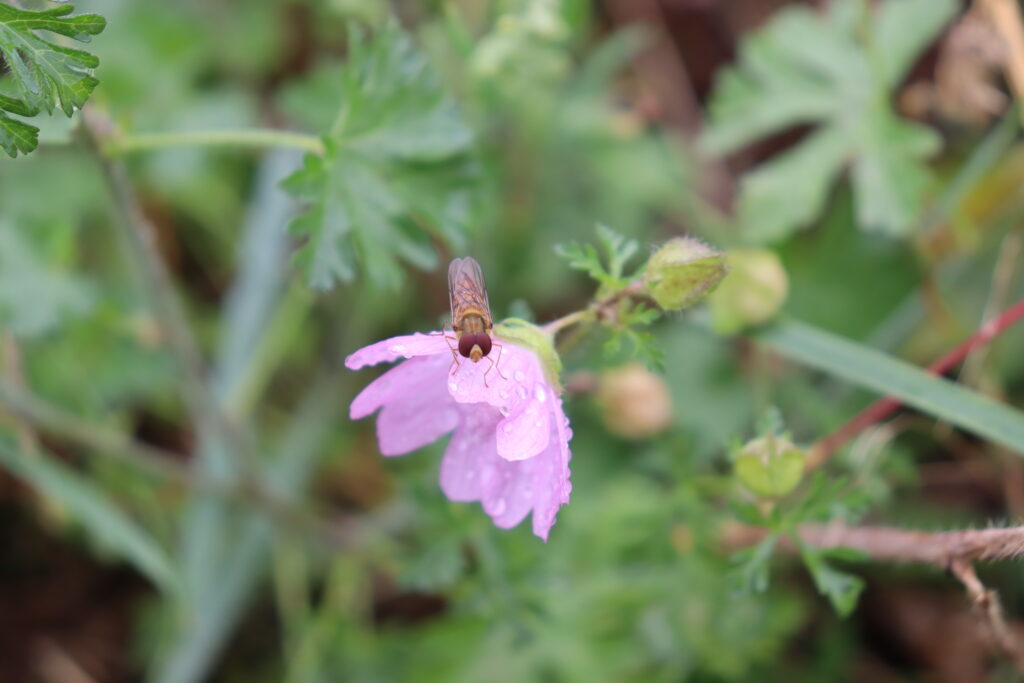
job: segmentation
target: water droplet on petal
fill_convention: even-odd
[[[534,391],[536,400],[542,403],[547,400],[547,393],[542,384],[537,384]]]
[[[519,370],[516,370],[513,375],[515,380],[521,382],[525,379],[525,376],[523,372]]]
[[[508,407],[504,406],[500,406],[499,409],[500,414],[506,417],[508,416],[510,411],[509,411]]]
[[[518,386],[517,389],[517,395],[518,395],[520,399],[525,399],[527,395],[526,389],[522,386]]]
[[[505,510],[507,506],[506,502],[504,498],[499,498],[495,503],[492,510],[492,514],[497,516],[502,514]]]
[[[457,383],[453,382],[449,382],[449,388],[452,393],[453,391],[453,393],[458,391],[458,387]]]
[[[391,352],[396,353],[402,353],[405,351],[406,347],[400,344],[397,344],[390,347]]]
[[[534,424],[536,428],[540,428],[542,427],[542,423],[540,420],[536,420]]]

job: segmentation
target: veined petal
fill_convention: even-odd
[[[461,359],[454,375],[449,379],[448,388],[453,398],[460,403],[487,403],[497,408],[506,418],[497,428],[497,446],[499,455],[508,460],[516,461],[531,458],[545,449],[550,439],[549,411],[544,404],[550,390],[538,360],[531,351],[510,343],[499,341],[502,349],[497,354],[493,349],[490,355],[478,363]]]
[[[551,389],[549,395],[553,436],[546,450],[534,460],[538,461],[534,469],[534,486],[537,491],[534,506],[532,523],[533,533],[547,542],[549,530],[554,524],[557,513],[562,504],[568,503],[571,490],[569,462],[571,458],[571,453],[568,443],[572,436],[568,421],[563,411],[561,401]]]
[[[350,407],[350,418],[354,420],[363,418],[373,413],[387,403],[396,399],[405,391],[408,384],[418,381],[421,374],[434,372],[434,364],[426,362],[434,359],[430,357],[412,359],[400,364],[384,373],[368,385],[355,397]],[[443,385],[444,374],[435,374],[437,382]]]
[[[383,406],[377,420],[376,427],[380,451],[385,456],[403,455],[435,441],[454,429],[459,421],[458,406],[447,393],[444,380],[449,362],[443,355],[412,358],[390,372],[413,365],[411,370],[402,375],[400,387]]]
[[[345,364],[347,368],[354,370],[370,365],[393,361],[399,358],[409,358],[428,355],[443,354],[451,355],[451,349],[442,332],[432,332],[428,334],[419,333],[394,337],[364,347],[346,357]]]
[[[486,486],[494,479],[496,466],[501,460],[497,454],[495,434],[495,427],[502,417],[496,409],[485,405],[460,406],[461,421],[444,454],[440,470],[440,487],[450,500],[458,502],[469,502],[482,500]]]
[[[550,421],[550,412],[545,404],[548,389],[543,383],[536,383],[528,392],[527,398],[520,400],[511,414],[498,425],[496,429],[498,454],[507,460],[516,461],[532,458],[547,447],[551,436]]]

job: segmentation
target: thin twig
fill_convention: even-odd
[[[978,577],[972,564],[956,559],[950,566],[950,570],[964,586],[975,610],[986,626],[992,640],[1013,663],[1019,673],[1024,673],[1024,650],[1012,633],[1005,619],[1001,603],[996,591],[986,588]]]
[[[1003,64],[1004,73],[1013,93],[1019,101],[1024,99],[1024,24],[1022,24],[1021,10],[1016,0],[977,0],[982,10],[987,14],[993,27],[1001,36],[1006,48],[1006,57]],[[1024,117],[1024,107],[1020,111]]]
[[[808,459],[808,467],[813,468],[820,465],[837,450],[868,427],[890,415],[902,405],[900,401],[889,396],[873,403],[849,421],[814,445]],[[983,346],[1001,334],[1024,316],[1024,299],[985,324],[969,338],[929,366],[927,370],[933,374],[942,375],[965,359],[972,351]]]
[[[875,526],[850,526],[840,523],[800,525],[795,532],[802,543],[819,548],[848,548],[860,551],[879,561],[926,564],[950,571],[964,586],[973,605],[983,619],[995,642],[1020,672],[1024,674],[1024,651],[1009,629],[996,593],[986,588],[979,580],[973,568],[974,563],[1024,557],[1024,526],[945,532],[927,532]],[[727,545],[735,548],[755,545],[769,534],[768,529],[736,524],[726,528],[724,538]],[[780,545],[790,551],[797,550],[788,537],[783,537]]]
[[[603,314],[607,313],[622,299],[641,294],[644,288],[643,280],[637,280],[604,299],[595,302],[586,308],[565,315],[542,326],[543,330],[550,335],[554,335],[566,328],[587,319],[597,319]]]

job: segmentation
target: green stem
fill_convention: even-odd
[[[566,328],[595,316],[623,299],[642,293],[644,285],[642,279],[633,282],[604,299],[593,302],[585,309],[579,310],[556,319],[542,326],[543,330],[551,336]]]
[[[135,152],[181,147],[231,147],[254,148],[279,147],[292,148],[321,156],[325,151],[320,137],[301,133],[272,129],[226,129],[228,130],[184,131],[157,133],[117,134],[106,140],[103,146],[104,155],[117,156]]]

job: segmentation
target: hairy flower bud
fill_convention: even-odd
[[[600,377],[597,396],[604,424],[610,432],[628,439],[645,439],[664,431],[672,421],[672,406],[670,393],[664,380],[637,362],[605,371]]]
[[[666,243],[653,254],[648,262],[644,277],[644,283],[647,294],[664,310],[680,310],[696,303],[716,288],[728,271],[722,254],[695,238],[674,238]]]
[[[787,439],[773,434],[751,440],[745,444],[734,459],[735,472],[741,483],[755,495],[765,498],[779,498],[793,490],[802,479],[806,457],[805,453]]]
[[[774,252],[766,249],[739,249],[728,252],[727,260],[731,276],[710,296],[709,301],[715,330],[724,334],[736,333],[746,327],[760,324],[775,316],[782,306],[788,293],[788,278],[779,258]]]

